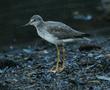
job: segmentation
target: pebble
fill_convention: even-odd
[[[104,57],[105,56],[101,54],[95,57],[96,60]]]
[[[0,69],[0,74],[4,73],[2,72],[4,71]]]
[[[23,49],[24,52],[30,54],[32,54],[33,50],[34,49]]]
[[[90,54],[89,52],[88,57],[92,58],[94,56],[91,52]]]
[[[106,54],[105,57],[109,59],[110,59],[110,54]]]

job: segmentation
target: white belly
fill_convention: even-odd
[[[46,32],[41,32],[37,30],[39,36],[49,42],[53,44],[57,44],[58,39],[52,35],[45,31]]]

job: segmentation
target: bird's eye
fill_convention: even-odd
[[[34,18],[33,22],[36,21]]]
[[[33,19],[32,18],[31,22],[35,22],[37,20]]]

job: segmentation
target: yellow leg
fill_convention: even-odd
[[[65,59],[66,55],[65,53],[65,49],[62,45],[62,53],[63,55],[62,66],[64,68]]]
[[[56,71],[59,72],[63,71],[64,69],[64,65],[65,61],[64,63],[65,59],[65,50],[63,46],[62,46],[61,50],[62,48],[62,56],[63,54],[62,59],[62,63],[60,63],[60,55],[61,57],[60,53],[60,49],[57,45],[57,58]]]
[[[56,46],[57,50],[57,61],[56,68],[58,71],[60,59],[60,50],[58,46]]]
[[[63,61],[62,65],[58,65],[60,64],[60,48],[57,46],[56,45],[57,51],[57,61],[56,66],[53,66],[51,70],[50,71],[50,72],[54,72],[54,73],[63,71],[64,67],[64,63],[65,55],[64,54],[65,50],[63,48]]]

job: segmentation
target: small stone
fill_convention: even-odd
[[[42,51],[46,54],[49,52],[46,50]]]
[[[30,65],[26,66],[29,68],[32,68],[32,66]]]
[[[30,54],[34,51],[31,49],[23,49],[24,52]]]
[[[13,81],[15,82],[19,81],[18,80],[14,78]]]
[[[0,74],[4,73],[2,72],[4,71],[0,69]]]
[[[94,54],[90,53],[89,52],[88,57],[92,58],[90,57],[93,57],[93,55]]]
[[[110,59],[110,54],[106,54],[105,57],[109,59]]]
[[[6,67],[16,67],[17,65],[17,63],[12,60],[2,59],[0,61],[0,68],[2,69]]]
[[[96,60],[104,57],[105,56],[101,54],[101,55],[96,56],[95,58]]]
[[[11,45],[9,48],[12,50],[15,48]]]

